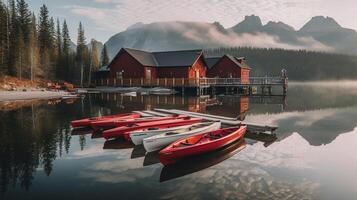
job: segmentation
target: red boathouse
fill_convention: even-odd
[[[151,52],[127,48],[122,48],[107,67],[110,69],[109,77],[116,79],[124,79],[128,78],[135,79],[146,79],[169,78],[183,78],[190,79],[207,77],[206,76],[207,65],[204,58],[202,50],[188,50],[178,51],[156,52]]]
[[[249,78],[250,68],[247,64],[245,58],[243,57],[240,58],[229,55],[225,55],[222,57],[217,57],[205,58],[205,60],[208,66],[207,77],[214,78],[241,78],[241,83],[249,83]]]

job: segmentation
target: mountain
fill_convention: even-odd
[[[273,22],[271,21],[264,25],[258,16],[253,15],[246,16],[244,20],[231,28],[225,28],[218,22],[211,23],[199,22],[185,22],[179,21],[150,23],[150,24],[137,23],[129,27],[128,29],[112,36],[106,43],[111,58],[123,47],[129,47],[153,51],[201,48],[233,47],[244,46],[267,48],[300,49],[319,51],[330,51],[351,54],[357,54],[357,35],[356,31],[342,27],[332,18],[328,17],[318,16],[314,17],[303,26],[300,30],[296,30],[292,27],[282,22]]]
[[[304,36],[308,36],[313,38],[328,46],[333,47],[336,51],[344,53],[352,53],[357,54],[357,34],[355,30],[350,29],[341,27],[333,18],[320,16],[314,17],[301,28],[298,32],[299,35]]]
[[[259,32],[261,31],[263,26],[261,20],[258,16],[252,15],[250,16],[245,16],[245,19],[241,22],[229,29],[237,33],[250,33]]]

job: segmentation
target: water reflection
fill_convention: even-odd
[[[2,103],[2,111],[0,111],[0,128],[1,132],[0,136],[1,146],[0,144],[1,189],[2,193],[5,193],[9,185],[19,183],[19,185],[27,190],[30,188],[37,168],[43,168],[44,173],[48,176],[51,174],[53,167],[53,162],[58,156],[61,157],[64,152],[68,153],[70,146],[70,142],[71,136],[68,124],[68,120],[60,120],[72,112],[65,111],[69,103],[58,100],[37,100],[35,101],[23,101],[7,103]]]
[[[245,148],[246,144],[244,139],[242,139],[228,146],[223,149],[198,156],[190,157],[172,165],[164,166],[161,172],[160,178],[160,182],[162,182],[180,177],[202,170],[217,164],[231,157],[236,154],[244,148]]]
[[[112,140],[108,140],[104,142],[103,150],[104,149],[129,149],[134,148],[135,145],[132,143],[124,140],[120,138],[118,139]]]
[[[79,187],[74,190],[81,193],[81,198],[87,199],[99,194],[104,197],[113,198],[119,189],[125,197],[137,197],[148,196],[149,199],[174,197],[178,199],[194,198],[199,199],[230,198],[273,199],[289,198],[294,199],[354,199],[356,193],[355,174],[357,158],[354,152],[356,146],[357,108],[357,93],[349,88],[337,88],[303,85],[290,85],[288,98],[260,96],[207,96],[203,97],[175,96],[148,96],[126,97],[114,94],[97,94],[75,101],[41,101],[0,104],[0,185],[3,197],[16,199],[37,197],[44,191],[53,191],[67,198],[73,188],[68,186],[68,181]],[[165,169],[159,164],[158,152],[146,153],[141,146],[135,147],[130,143],[118,140],[106,142],[99,134],[84,130],[71,132],[69,126],[71,120],[85,117],[156,108],[156,107],[182,109],[236,117],[248,121],[270,123],[280,126],[276,135],[246,133],[246,149],[221,162],[227,155],[208,157],[205,161],[188,163],[180,169]],[[139,194],[133,194],[133,187],[143,192]],[[161,175],[163,180],[171,180],[159,183]]]

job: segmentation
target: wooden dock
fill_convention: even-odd
[[[202,92],[200,91],[208,88],[245,88],[251,91],[253,87],[258,87],[262,88],[262,91],[267,91],[271,93],[272,87],[281,87],[284,95],[287,91],[288,79],[286,76],[268,77],[250,77],[248,81],[243,81],[239,78],[195,78],[191,79],[187,78],[172,78],[140,79],[118,79],[114,78],[102,79],[96,80],[95,84],[98,86],[119,87],[157,87],[170,88],[181,89],[182,92],[184,92],[185,88],[193,88],[197,90],[197,94]]]
[[[184,115],[188,115],[186,116],[201,118],[205,120],[212,121],[221,121],[222,125],[230,126],[247,125],[247,130],[252,133],[257,133],[274,134],[274,131],[279,127],[272,125],[261,124],[253,123],[249,123],[241,121],[235,118],[226,117],[222,116],[206,114],[186,111],[174,109],[155,109],[152,111],[153,110],[139,111],[133,111],[140,114],[144,113],[146,117],[147,116],[161,116],[159,117],[166,116],[175,114]]]

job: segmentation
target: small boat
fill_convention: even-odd
[[[209,152],[219,149],[234,142],[243,137],[246,132],[246,126],[241,126],[239,127],[227,128],[214,131],[207,132],[199,134],[189,137],[181,139],[171,144],[164,149],[160,151],[160,162],[165,165],[173,164],[181,159],[191,156]]]
[[[221,128],[221,123],[222,122],[219,121],[215,122],[207,122],[196,124],[185,130],[183,129],[178,131],[174,131],[168,132],[150,137],[143,139],[143,144],[147,152],[151,152],[156,151],[165,147],[173,142],[174,142],[180,139],[202,133],[203,132],[213,131]]]
[[[227,159],[237,154],[246,147],[246,141],[242,138],[218,150],[203,154],[188,157],[180,162],[169,165],[164,166],[161,171],[160,178],[160,182],[162,182],[170,180],[194,173],[215,165],[222,162]],[[152,157],[144,158],[144,165],[146,160],[147,165],[151,164],[151,163],[155,164],[159,162],[159,153],[153,151],[153,153],[146,154]],[[156,157],[151,154],[155,153]]]
[[[140,114],[134,113],[129,113],[125,114],[119,114],[107,116],[103,116],[97,117],[87,118],[79,120],[75,120],[71,122],[71,126],[74,128],[76,127],[80,127],[91,126],[92,121],[93,122],[96,122],[106,120],[113,120],[128,119],[132,119],[141,117]]]
[[[149,128],[141,130],[134,131],[130,132],[130,138],[132,142],[136,145],[140,145],[143,144],[143,139],[151,137],[157,135],[170,132],[182,132],[191,130],[192,128],[196,126],[196,124],[188,124],[190,125],[179,126],[167,128]]]
[[[178,119],[183,118],[187,118],[187,116],[181,115],[174,115],[176,116],[160,117],[153,117],[141,118],[123,119],[124,120],[118,119],[108,119],[99,121],[91,122],[91,124],[90,124],[93,130],[97,131],[98,130],[105,130],[118,127],[125,126],[132,124],[139,123],[151,122],[163,120]]]
[[[104,138],[107,139],[122,137],[126,138],[124,139],[129,139],[130,137],[130,133],[131,131],[140,130],[151,128],[159,128],[157,129],[164,128],[168,128],[172,127],[186,125],[200,122],[203,120],[200,118],[193,118],[185,117],[187,118],[177,119],[162,120],[149,122],[142,123],[138,123],[130,124],[126,126],[123,126],[104,131],[103,134]]]

